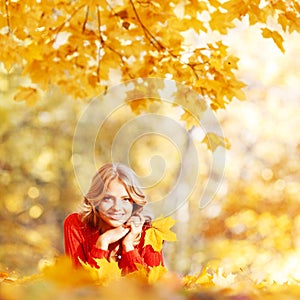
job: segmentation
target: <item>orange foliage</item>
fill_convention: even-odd
[[[269,16],[280,25],[280,30],[269,28],[263,28],[263,36],[272,38],[280,49],[284,51],[282,34],[286,31],[290,33],[295,31],[300,32],[299,5],[296,0],[290,1],[268,1],[262,6],[259,1],[232,0],[228,1],[167,1],[162,0],[150,1],[127,0],[122,2],[103,1],[99,2],[89,0],[73,1],[62,0],[58,1],[47,0],[43,1],[28,0],[26,1],[4,1],[0,8],[0,42],[1,47],[0,60],[8,73],[19,66],[23,71],[23,75],[29,77],[36,90],[48,90],[49,85],[57,85],[64,92],[80,99],[94,96],[100,93],[115,80],[110,74],[111,70],[120,69],[122,76],[122,81],[140,77],[164,77],[169,73],[173,80],[181,82],[193,87],[196,91],[210,99],[213,109],[223,108],[235,97],[241,99],[245,97],[242,89],[245,85],[235,75],[237,58],[231,55],[225,45],[220,41],[213,43],[206,42],[202,45],[191,44],[185,37],[185,32],[191,30],[199,36],[206,35],[215,30],[226,35],[229,29],[236,27],[236,21],[249,16],[250,25],[258,24],[265,25]],[[26,94],[19,93],[16,98],[25,100],[32,104],[37,100]],[[203,16],[209,15],[209,20]]]

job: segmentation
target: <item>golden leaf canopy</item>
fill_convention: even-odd
[[[300,24],[299,19],[300,7],[297,1],[267,1],[231,0],[227,1],[213,0],[195,1],[165,0],[145,1],[127,0],[121,1],[71,0],[13,0],[6,0],[0,8],[0,61],[7,73],[15,69],[22,70],[24,76],[28,76],[31,80],[29,88],[34,88],[37,94],[48,89],[50,85],[59,86],[62,92],[81,99],[92,97],[102,92],[110,85],[119,80],[125,81],[133,78],[150,77],[168,78],[190,86],[197,92],[209,99],[212,109],[224,108],[234,97],[241,99],[245,97],[242,90],[245,85],[235,76],[238,58],[231,55],[229,49],[220,41],[209,43],[207,37],[214,31],[224,34],[238,25],[236,21],[248,17],[250,25],[259,24],[263,29],[262,33],[264,37],[271,37],[279,48],[283,51],[283,33],[300,32]],[[279,25],[279,29],[265,27],[268,18],[273,18],[273,24]],[[198,43],[190,40],[185,35],[192,32],[202,42]],[[21,97],[31,105],[36,100],[31,97],[18,94],[17,99]],[[115,78],[113,70],[118,70],[122,77]]]

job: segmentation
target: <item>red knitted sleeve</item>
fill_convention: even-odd
[[[89,231],[80,220],[79,215],[76,213],[70,215],[65,219],[64,226],[64,235],[65,253],[70,256],[73,261],[75,266],[81,266],[79,259],[86,263],[88,263],[92,266],[98,267],[93,258],[108,258],[108,251],[97,248],[95,245],[92,245],[91,234]]]
[[[158,252],[154,251],[154,250],[151,245],[148,245],[144,246],[144,239],[146,230],[150,227],[146,226],[145,226],[143,231],[141,240],[139,244],[134,250],[126,252],[124,250],[122,253],[122,258],[119,263],[120,268],[122,269],[122,273],[125,274],[132,272],[136,270],[137,270],[136,264],[140,264],[146,266],[151,267],[153,266],[164,265],[162,253],[162,251]]]
[[[81,266],[79,259],[84,262],[89,264],[94,267],[99,268],[94,259],[99,258],[104,258],[108,259],[110,251],[97,248],[95,244],[98,237],[98,233],[93,232],[84,225],[77,213],[69,215],[65,220],[64,225],[64,236],[65,250],[66,254],[72,258],[75,266]],[[126,252],[122,250],[121,258],[119,262],[119,266],[122,270],[122,274],[126,274],[134,271],[137,269],[136,264],[139,264],[150,267],[154,266],[163,265],[163,261],[162,252],[157,252],[149,245],[144,246],[144,239],[146,230],[149,226],[143,228],[143,230],[140,242],[135,248],[134,250]]]

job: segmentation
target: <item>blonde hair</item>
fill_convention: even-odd
[[[99,201],[99,197],[108,186],[112,180],[117,179],[121,181],[124,185],[127,192],[133,202],[133,214],[138,212],[142,212],[144,206],[147,202],[146,197],[139,185],[137,178],[135,174],[132,169],[120,163],[107,163],[101,167],[93,177],[91,183],[90,187],[84,198],[83,204],[80,206],[80,210],[79,212],[82,217],[83,222],[90,228],[94,228],[99,230],[101,226],[101,220],[98,212],[96,206]]]

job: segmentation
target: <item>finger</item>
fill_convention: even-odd
[[[128,227],[132,229],[138,228],[141,227],[142,229],[143,224],[139,221],[141,220],[132,220],[132,222],[131,220],[129,224],[128,222]]]
[[[120,229],[120,234],[127,234],[130,230],[130,228],[129,227],[125,227],[121,226]]]
[[[136,215],[131,216],[127,222],[128,223],[132,223],[136,226],[139,226],[144,224],[144,217],[140,214]]]
[[[132,224],[131,225],[131,232],[134,234],[138,234],[142,231],[143,227],[143,225],[139,223],[140,224],[134,223]]]
[[[112,234],[117,238],[119,239],[125,236],[130,230],[131,229],[127,227],[127,228],[122,227],[124,226],[119,226],[121,227],[118,227],[112,230]]]

